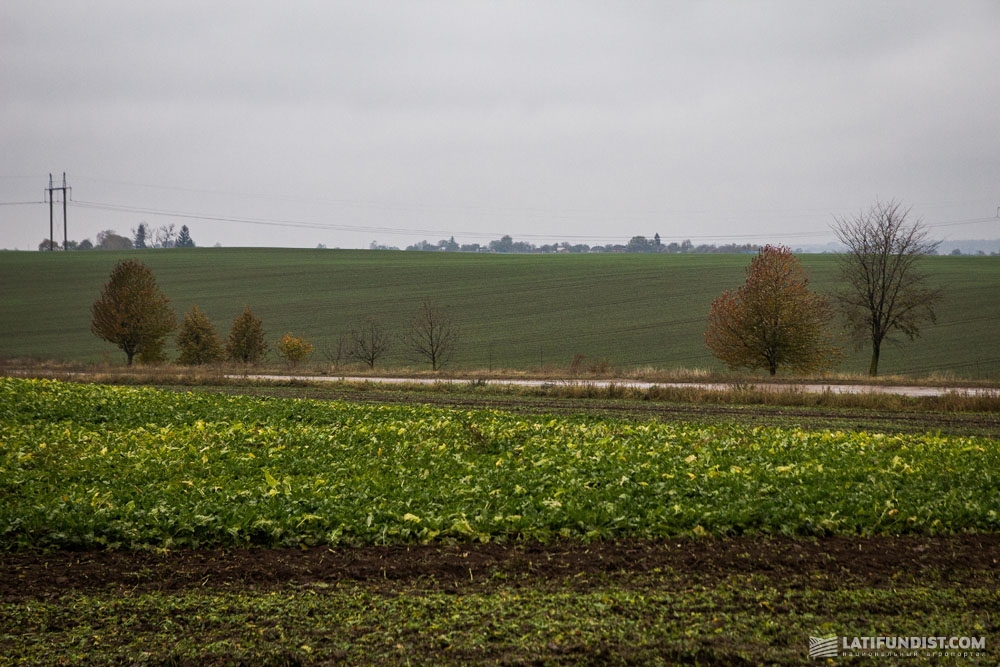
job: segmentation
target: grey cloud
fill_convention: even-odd
[[[65,169],[87,179],[89,196],[156,208],[339,221],[348,219],[357,226],[426,229],[548,233],[555,239],[568,231],[596,236],[708,229],[717,234],[827,229],[831,214],[854,209],[878,195],[957,205],[928,209],[952,219],[977,216],[995,196],[999,144],[994,121],[1000,86],[994,71],[1000,52],[994,33],[1000,10],[994,2],[590,2],[194,2],[148,3],[9,0],[0,17],[0,65],[5,83],[0,148],[19,174]],[[219,196],[205,197],[112,187],[114,180],[219,191]],[[323,238],[292,231],[281,242],[365,245],[365,235]],[[229,191],[279,194],[285,203],[222,196]],[[289,197],[354,203],[302,205],[284,209]],[[268,230],[252,230],[236,238],[266,245]],[[9,210],[2,210],[0,233],[11,239]],[[0,198],[18,195],[0,179]]]

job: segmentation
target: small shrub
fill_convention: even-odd
[[[178,363],[186,365],[201,365],[221,361],[224,356],[224,351],[216,330],[203,311],[194,306],[191,311],[184,316],[184,320],[176,340],[176,344],[180,352]]]
[[[165,348],[165,341],[162,337],[158,339],[151,340],[144,346],[136,356],[136,360],[140,363],[146,365],[159,365],[165,363],[167,359]]]
[[[287,360],[291,366],[295,366],[299,363],[305,360],[313,353],[314,349],[313,345],[307,340],[301,337],[294,336],[290,333],[286,333],[281,339],[278,344],[278,350],[280,355]]]
[[[226,351],[229,358],[234,361],[249,364],[255,363],[261,360],[267,352],[268,348],[263,331],[261,319],[255,316],[249,307],[245,307],[243,312],[235,319],[226,346]]]

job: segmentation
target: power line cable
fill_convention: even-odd
[[[447,234],[451,232],[439,230],[398,228],[375,226],[348,225],[329,223],[321,223],[298,220],[243,217],[167,210],[99,202],[74,200],[70,202],[75,206],[86,208],[160,216],[255,225],[340,231],[347,231],[410,235]],[[488,234],[481,232],[456,232],[468,236],[480,235],[484,237]]]
[[[963,225],[970,224],[975,224],[989,222],[996,220],[998,218],[992,217],[982,217],[973,219],[953,221],[949,221],[937,223],[926,223],[925,227],[942,227]]]
[[[381,234],[412,237],[440,235],[445,237],[458,235],[464,238],[493,239],[509,234],[505,232],[422,228],[402,228],[398,227],[310,222],[303,220],[272,218],[262,218],[180,211],[111,203],[70,200],[71,205],[87,208],[168,217],[280,227]],[[672,235],[660,235],[661,241],[739,242],[802,239],[830,237],[830,230],[819,231],[773,232],[751,232],[744,234]],[[562,241],[583,241],[616,243],[622,241],[622,236],[526,233],[517,235],[519,239],[534,240],[547,240],[558,236]],[[959,220],[926,223],[925,226],[934,228],[976,224],[993,221],[992,216]],[[161,186],[167,189],[175,189],[202,192],[213,191]],[[9,204],[28,204],[37,202],[13,202]],[[530,209],[509,209],[525,211]],[[624,219],[618,218],[620,224]]]
[[[494,239],[508,234],[504,232],[489,232],[466,230],[452,230],[353,225],[311,222],[302,220],[245,217],[169,210],[110,203],[70,200],[73,206],[84,208],[189,219],[268,226],[397,235],[417,237],[423,235],[457,236],[488,239]],[[715,235],[661,235],[661,240],[733,241],[752,239],[790,239],[824,237],[830,235],[827,231],[817,232],[753,233],[742,235],[723,234]],[[518,234],[518,239],[543,240],[558,237],[565,240],[620,242],[623,236],[615,236],[567,234],[528,234]]]

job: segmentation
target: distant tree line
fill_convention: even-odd
[[[435,244],[424,240],[406,247],[406,251],[417,251],[542,254],[567,253],[664,253],[668,254],[697,253],[716,253],[749,254],[756,253],[760,247],[755,244],[703,244],[695,245],[690,241],[663,243],[658,233],[650,239],[644,236],[634,236],[625,244],[598,245],[572,244],[567,242],[539,245],[523,241],[515,241],[509,234],[483,245],[478,243],[466,244],[458,244],[453,237],[447,240],[440,240]],[[373,250],[398,250],[398,248],[379,244],[373,240],[369,248]]]
[[[132,238],[120,235],[115,230],[105,230],[96,234],[96,244],[88,239],[81,241],[67,240],[63,246],[52,240],[51,249],[56,250],[118,250],[141,249],[188,248],[197,247],[191,236],[189,228],[184,224],[177,233],[173,224],[162,226],[154,229],[145,223],[140,223],[137,228],[132,229]],[[41,251],[50,250],[50,239],[43,239],[37,248]]]
[[[233,320],[227,340],[223,341],[208,316],[195,305],[185,315],[179,328],[168,299],[158,286],[151,269],[133,258],[116,263],[98,299],[92,305],[91,331],[96,336],[119,347],[125,353],[128,366],[136,361],[153,364],[167,361],[165,347],[168,336],[179,329],[175,340],[179,355],[176,362],[186,365],[205,365],[227,361],[249,365],[262,362],[270,348],[264,333],[262,321],[248,306]],[[409,328],[399,337],[386,331],[375,316],[366,317],[341,336],[337,347],[323,352],[335,366],[347,360],[363,363],[373,369],[379,361],[397,342],[407,348],[415,361],[430,364],[432,370],[438,370],[452,359],[458,345],[459,333],[446,309],[425,298],[414,313]],[[307,360],[315,350],[313,344],[303,337],[287,333],[277,343],[278,354],[291,366]]]
[[[744,284],[717,297],[708,312],[705,343],[714,356],[731,368],[765,369],[773,376],[782,368],[811,373],[832,367],[842,356],[832,329],[835,312],[830,299],[811,290],[806,272],[788,247],[767,245],[759,249],[748,267]],[[877,375],[883,345],[901,336],[914,340],[925,324],[936,324],[935,305],[945,297],[941,290],[928,284],[928,275],[920,266],[921,259],[935,253],[939,244],[928,240],[924,225],[906,220],[910,211],[895,201],[880,202],[852,218],[837,218],[832,230],[847,249],[839,258],[843,286],[835,297],[848,325],[847,330],[858,346],[871,345],[870,375]],[[177,328],[174,314],[148,267],[133,259],[118,262],[99,299],[92,305],[92,333],[122,349],[130,366],[135,358],[150,363],[165,361],[165,338]],[[406,347],[413,357],[438,369],[452,359],[460,337],[446,309],[425,298],[402,336],[387,332],[376,317],[369,315],[341,336],[337,347],[323,352],[335,366],[348,359],[374,367],[381,357],[397,343]],[[227,360],[247,364],[262,360],[268,349],[260,319],[247,307],[234,321],[225,346],[205,314],[194,307],[186,314],[176,341],[182,364],[201,364]],[[314,352],[310,341],[288,333],[277,344],[280,355],[293,366]],[[656,235],[652,241],[636,236],[630,242],[631,252],[671,252]],[[505,235],[490,252],[519,252],[518,245]],[[153,243],[163,244],[167,238],[161,235]],[[453,239],[443,249],[452,251]]]

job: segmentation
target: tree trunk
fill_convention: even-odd
[[[869,375],[873,377],[877,376],[880,351],[880,342],[873,342],[872,355],[870,364]]]

